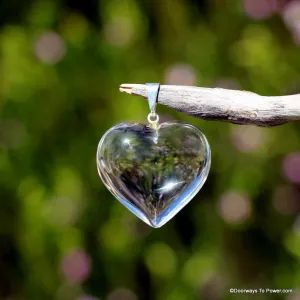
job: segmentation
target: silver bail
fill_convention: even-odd
[[[158,83],[146,83],[148,95],[148,102],[150,110],[153,113],[155,113],[156,109],[157,101],[158,101],[158,97],[160,86],[160,84]]]

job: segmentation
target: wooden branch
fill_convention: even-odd
[[[169,85],[161,85],[158,99],[158,103],[162,104],[184,113],[184,114],[208,120],[225,121],[238,124],[250,124],[262,126],[273,126],[283,124],[287,122],[300,120],[300,95],[295,95],[271,97],[261,96],[252,92],[232,90],[217,88],[209,88]],[[145,85],[141,84],[123,84],[119,87],[121,92],[125,92],[129,94],[141,96],[147,99],[147,90]]]

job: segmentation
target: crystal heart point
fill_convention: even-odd
[[[210,167],[210,147],[203,133],[192,125],[176,122],[169,122],[160,124],[156,130],[144,124],[134,123],[122,123],[115,126],[105,133],[98,146],[97,155],[97,165],[99,174],[106,187],[122,204],[138,217],[152,227],[160,227],[170,220],[177,213],[196,195],[203,185],[208,175]]]

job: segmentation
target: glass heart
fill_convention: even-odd
[[[108,130],[99,142],[97,153],[97,167],[100,176],[105,185],[114,196],[126,207],[138,217],[152,227],[160,227],[166,223],[186,205],[197,193],[203,185],[209,173],[211,159],[210,147],[204,134],[194,126],[178,122],[168,122],[160,124],[156,130],[144,124],[134,123],[121,123]]]

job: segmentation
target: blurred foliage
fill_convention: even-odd
[[[192,202],[162,229],[151,229],[126,210],[104,187],[97,174],[95,159],[97,144],[104,132],[117,123],[125,121],[145,122],[148,111],[147,102],[119,93],[118,88],[121,83],[163,82],[167,84],[182,84],[243,89],[266,95],[278,95],[299,92],[300,73],[299,42],[299,1],[195,0],[106,0],[92,1],[11,0],[0,2],[0,74],[1,78],[0,99],[0,299],[124,300],[248,299],[248,294],[230,294],[229,288],[254,288],[295,289],[292,295],[257,294],[256,299],[300,299],[296,291],[300,284],[300,228],[299,209],[300,198],[299,125],[294,123],[268,129],[197,120],[158,105],[161,118],[183,120],[200,128],[206,135],[212,147],[212,169],[206,184]]]

